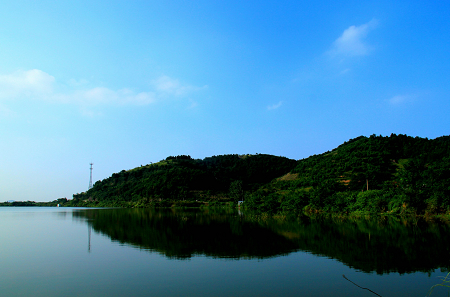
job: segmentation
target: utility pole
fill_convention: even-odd
[[[92,182],[92,177],[93,163],[90,163],[90,174],[89,189],[91,189],[93,187]]]

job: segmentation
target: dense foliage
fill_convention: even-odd
[[[100,206],[162,206],[162,207],[175,205],[196,206],[218,203],[234,203],[242,199],[245,192],[252,192],[265,184],[291,170],[296,166],[297,162],[287,158],[261,154],[255,155],[226,155],[209,157],[202,160],[193,159],[189,156],[171,156],[160,162],[113,174],[111,177],[95,183],[92,189],[82,193],[74,195],[72,200],[66,205],[89,206],[95,205]]]
[[[448,212],[450,205],[450,136],[445,136],[431,140],[422,138],[391,134],[388,138],[374,135],[367,137],[359,137],[348,141],[331,151],[300,160],[295,168],[288,174],[257,190],[248,197],[245,204],[248,208],[266,211],[289,211],[296,210],[338,212],[342,213],[361,212],[426,214]]]

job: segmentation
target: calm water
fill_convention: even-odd
[[[248,214],[212,211],[158,211],[135,209],[17,208],[0,208],[0,296],[377,296],[367,290],[363,290],[344,279],[342,275],[359,285],[370,289],[382,296],[425,296],[432,285],[440,282],[438,277],[445,276],[450,263],[450,227],[445,224],[403,221],[390,219],[366,221],[349,220],[345,221],[303,218],[264,219]],[[446,296],[449,291],[441,288],[434,291],[432,296]]]

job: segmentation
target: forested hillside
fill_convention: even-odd
[[[287,158],[261,154],[256,155],[226,155],[209,157],[202,160],[193,159],[189,156],[171,156],[160,162],[113,174],[111,177],[95,183],[92,189],[79,194],[75,194],[70,204],[75,205],[87,205],[130,206],[171,206],[175,204],[190,206],[199,206],[206,203],[211,204],[222,202],[235,202],[244,198],[244,193],[251,193],[263,185],[293,169],[298,162]]]
[[[361,136],[346,142],[331,151],[316,155],[297,161],[286,158],[260,154],[254,155],[226,155],[209,157],[202,160],[185,156],[169,157],[160,162],[117,173],[106,179],[95,183],[93,189],[76,195],[65,205],[92,206],[157,207],[214,205],[218,203],[233,203],[244,199],[243,207],[261,211],[295,211],[353,213],[358,212],[432,214],[449,212],[450,208],[450,136],[444,136],[432,140],[423,138],[392,134],[388,137],[373,135],[369,137]]]
[[[358,211],[369,212],[388,212],[438,213],[448,211],[450,204],[450,136],[445,136],[431,140],[422,138],[391,134],[388,138],[374,135],[367,137],[359,137],[348,141],[331,151],[300,160],[295,168],[288,174],[261,188],[249,196],[246,202],[246,207],[265,211],[296,210],[323,211],[346,213]]]

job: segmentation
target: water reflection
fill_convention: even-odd
[[[193,211],[189,212],[165,211],[158,211],[143,209],[112,209],[106,210],[95,209],[74,212],[74,217],[87,219],[88,224],[96,231],[107,235],[114,241],[161,253],[170,258],[184,259],[197,255],[204,255],[212,257],[229,258],[265,258],[288,254],[292,251],[297,249],[295,243],[281,235],[254,222],[244,220],[242,216],[219,213],[211,214]]]
[[[375,272],[379,274],[392,272],[409,273],[418,271],[431,272],[438,268],[450,268],[450,247],[449,226],[443,223],[418,221],[411,221],[389,218],[370,220],[339,220],[320,217],[266,218],[252,214],[220,211],[194,211],[134,209],[87,209],[74,212],[74,218],[85,221],[97,232],[107,235],[114,241],[151,251],[158,252],[170,258],[185,259],[197,255],[219,258],[245,259],[254,258],[259,259],[284,255],[300,250],[335,259],[350,267],[366,272]]]

